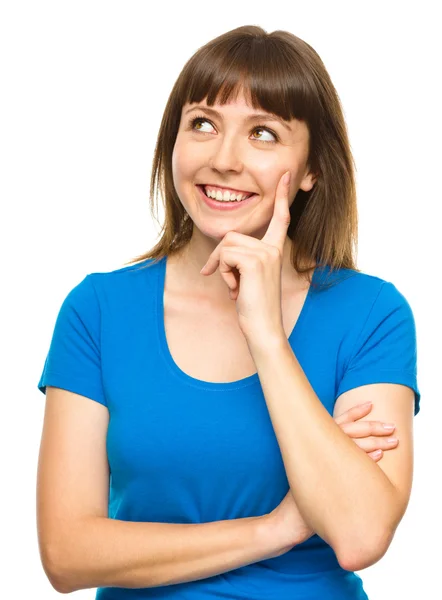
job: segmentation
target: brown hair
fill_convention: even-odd
[[[297,119],[306,122],[310,136],[309,153],[307,163],[309,170],[316,175],[316,182],[310,191],[299,190],[290,208],[291,219],[287,234],[294,241],[290,259],[294,268],[311,282],[309,265],[328,266],[330,270],[342,268],[357,271],[353,254],[353,244],[357,248],[357,234],[358,222],[356,196],[355,168],[340,100],[329,75],[320,57],[308,43],[288,32],[280,30],[268,33],[259,26],[241,26],[217,37],[203,46],[187,61],[172,90],[165,109],[159,131],[153,160],[150,190],[150,209],[153,218],[158,222],[155,194],[158,186],[165,201],[165,218],[159,242],[150,250],[124,264],[130,264],[149,259],[155,262],[182,249],[192,239],[193,223],[183,206],[175,190],[172,175],[172,154],[180,123],[182,108],[185,103],[199,102],[205,98],[209,107],[218,102],[223,105],[243,91],[252,106],[275,114],[286,120]]]

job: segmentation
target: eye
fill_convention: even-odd
[[[257,131],[263,131],[267,133],[269,133],[275,138],[276,138],[275,140],[256,140],[258,141],[262,141],[266,142],[275,143],[277,138],[276,133],[275,133],[266,127],[257,125],[253,130],[254,132]]]
[[[263,140],[255,138],[255,142],[256,141],[267,143],[276,143],[279,139],[278,135],[270,129],[264,126],[257,125],[251,130],[252,132],[259,131],[264,131],[271,134],[275,139],[273,140]],[[196,117],[190,120],[189,124],[192,130],[201,131],[200,129],[195,129],[197,124],[201,124],[205,122],[209,123],[213,126],[211,122],[207,119],[201,116],[202,117]],[[202,131],[202,133],[208,133],[203,131]]]

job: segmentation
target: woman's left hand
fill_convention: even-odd
[[[211,254],[201,273],[205,275],[211,275],[219,268],[223,278],[230,289],[229,294],[231,299],[236,301],[236,308],[240,327],[247,341],[258,340],[267,340],[271,337],[284,336],[281,300],[281,278],[283,250],[290,222],[289,201],[289,190],[290,180],[284,184],[284,174],[278,185],[275,196],[274,212],[267,231],[261,240],[233,231],[229,231]]]

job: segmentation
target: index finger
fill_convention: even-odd
[[[287,171],[282,177],[278,185],[275,196],[274,212],[267,230],[261,241],[279,248],[282,256],[285,240],[287,233],[288,227],[290,223],[290,214],[288,202],[291,171]],[[288,176],[288,182],[285,181]]]

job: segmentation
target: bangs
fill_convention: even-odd
[[[305,121],[314,128],[321,110],[318,101],[318,91],[311,80],[311,75],[307,71],[295,51],[291,52],[284,43],[276,38],[253,38],[243,39],[234,46],[225,41],[202,48],[185,67],[182,80],[180,104],[201,102],[205,98],[208,106],[212,106],[216,103],[222,105],[236,100],[238,94],[243,93],[248,105],[256,109],[260,109],[278,116],[287,121],[294,119]]]

